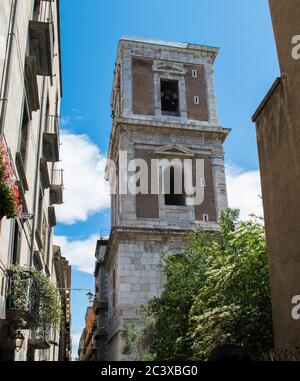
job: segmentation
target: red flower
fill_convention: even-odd
[[[6,147],[4,140],[0,139],[0,175],[1,193],[0,198],[7,201],[1,206],[5,211],[5,215],[9,218],[19,217],[21,219],[23,212],[22,202],[18,185],[16,185],[16,177],[14,168],[12,162],[10,158],[9,152]]]

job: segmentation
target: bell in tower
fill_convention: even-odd
[[[177,115],[179,110],[178,109],[179,104],[178,99],[179,101],[178,90],[178,82],[173,80],[161,80],[161,97],[162,111],[166,116],[169,112],[169,115]]]

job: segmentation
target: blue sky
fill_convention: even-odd
[[[63,76],[62,125],[64,132],[62,136],[66,184],[66,202],[58,212],[59,224],[55,232],[58,242],[73,265],[73,288],[94,288],[93,276],[88,273],[93,268],[93,256],[97,238],[102,228],[105,232],[110,227],[107,191],[103,178],[103,169],[108,146],[111,124],[109,103],[118,41],[123,34],[163,40],[200,43],[221,48],[215,67],[215,75],[219,117],[224,127],[232,128],[232,132],[225,145],[227,165],[230,169],[228,177],[231,206],[239,206],[247,212],[256,208],[259,183],[255,128],[251,121],[251,116],[279,73],[272,29],[267,0],[172,0],[149,0],[145,1],[125,0],[61,0],[61,21]],[[83,327],[87,301],[84,292],[72,292],[72,329],[75,344]],[[241,200],[237,195],[247,189],[246,199]],[[74,345],[74,353],[78,347]]]

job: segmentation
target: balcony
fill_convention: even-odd
[[[52,229],[55,225],[56,227],[56,219],[55,208],[53,207],[49,207],[48,210],[48,217],[49,225]]]
[[[37,77],[36,62],[34,58],[35,57],[27,56],[25,59],[25,85],[29,108],[31,112],[37,111],[40,107],[39,98],[38,86]]]
[[[50,115],[46,116],[46,122],[45,129],[43,135],[43,155],[45,159],[49,162],[58,162],[59,160],[59,148],[60,144],[59,137],[59,117],[55,116],[51,116]]]
[[[44,264],[41,253],[39,250],[34,250],[33,261],[34,265],[38,270],[42,271],[44,268]]]
[[[30,21],[29,26],[30,55],[35,59],[37,75],[46,76],[52,76],[52,64],[54,53],[53,55],[54,37],[53,24],[48,22]]]
[[[40,230],[36,230],[35,234],[35,238],[39,249],[41,252],[44,248],[44,244],[42,236],[42,232]]]
[[[36,350],[46,350],[50,349],[50,342],[44,339],[38,338],[30,338],[28,341],[28,346],[33,349]]]
[[[20,311],[16,306],[13,277],[11,271],[8,274],[8,282],[6,302],[6,319],[11,326],[19,327],[20,322],[20,318],[22,319],[23,323],[22,329],[29,329],[33,320],[33,317],[37,307],[36,299],[35,299],[34,295],[36,295],[35,284],[31,282],[28,289],[28,296],[26,310]]]
[[[50,186],[50,179],[48,167],[47,161],[43,158],[41,158],[40,161],[40,167],[41,179],[42,185],[44,189],[48,189]]]
[[[50,186],[50,200],[51,204],[56,204],[58,205],[63,203],[63,170],[58,170],[54,169],[52,172],[52,180]]]
[[[106,328],[104,326],[100,326],[102,327],[99,327],[95,335],[95,339],[97,340],[101,340],[102,338],[106,338],[108,334],[107,333]]]
[[[91,329],[91,333],[92,335],[96,333],[97,329],[97,323],[96,318],[93,322]]]
[[[100,311],[107,311],[108,309],[108,301],[105,299],[98,301],[95,302],[95,311],[96,315],[100,315],[98,314],[102,312]]]

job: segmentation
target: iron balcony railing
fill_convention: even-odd
[[[50,188],[50,198],[51,204],[55,204],[59,205],[63,203],[63,170],[59,169],[53,169],[52,174],[52,176]]]
[[[57,187],[62,187],[62,189],[64,185],[63,172],[65,172],[61,169],[53,169],[52,174],[52,178],[51,185]]]
[[[44,132],[46,133],[55,134],[59,135],[60,127],[60,117],[56,115],[46,115],[45,125],[45,129]]]
[[[107,311],[108,307],[108,299],[104,297],[99,300],[95,301],[94,307],[96,315],[102,314],[101,313],[101,311]]]
[[[51,115],[45,115],[45,121],[43,137],[43,150],[44,158],[49,162],[55,163],[54,162],[59,162],[60,140],[59,131],[60,131],[59,127],[59,123],[60,117]]]
[[[30,20],[29,23],[29,48],[30,56],[34,57],[36,61],[36,67],[37,75],[44,76],[49,76],[52,78],[53,71],[54,39],[54,28],[52,22],[46,22]]]
[[[36,312],[38,307],[37,301],[38,299],[38,294],[37,285],[35,281],[31,276],[29,272],[22,274],[22,281],[24,282],[24,286],[26,290],[27,297],[26,298],[26,306],[23,306],[24,310],[20,311],[18,309],[15,290],[13,275],[10,271],[8,274],[8,282],[6,298],[6,310],[7,320],[12,324],[19,321],[20,317],[22,318],[25,324],[23,328],[25,329],[29,328],[32,318]]]

